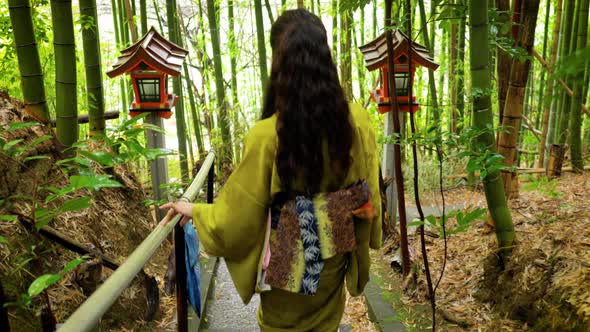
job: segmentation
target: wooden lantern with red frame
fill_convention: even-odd
[[[130,115],[134,117],[143,112],[156,112],[158,116],[167,119],[171,117],[172,113],[171,109],[175,106],[178,96],[168,93],[168,86],[167,82],[168,76],[180,76],[183,60],[189,52],[166,39],[152,27],[139,41],[122,51],[116,63],[107,75],[112,78],[128,73],[131,77],[135,97],[130,109]]]
[[[396,30],[392,33],[394,61],[395,97],[397,100],[400,110],[404,112],[415,112],[420,109],[414,95],[410,104],[409,99],[409,90],[413,85],[416,66],[422,66],[435,71],[439,66],[430,56],[428,50],[423,46],[412,41],[410,50],[411,52],[411,65],[409,62],[408,49],[409,41],[407,36],[399,30]],[[389,87],[390,71],[388,67],[387,46],[384,32],[381,36],[367,44],[359,47],[365,59],[367,69],[371,71],[378,69],[380,70],[379,85],[371,94],[372,99],[378,104],[379,113],[385,113],[391,111],[391,98],[389,94]]]

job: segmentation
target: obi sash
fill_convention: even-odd
[[[372,220],[374,214],[373,207],[370,201],[371,195],[368,184],[363,180],[347,188],[333,192],[317,194],[311,197],[306,195],[296,195],[291,199],[279,201],[276,196],[269,213],[269,229],[266,236],[266,242],[260,265],[262,270],[258,275],[257,290],[261,291],[277,288],[296,293],[307,295],[315,295],[320,284],[320,274],[323,269],[325,260],[337,255],[352,252],[357,246],[354,228],[355,218]]]

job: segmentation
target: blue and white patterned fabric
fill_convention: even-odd
[[[324,262],[321,256],[319,235],[317,218],[315,217],[313,201],[303,196],[296,196],[296,212],[298,216],[300,225],[300,231],[304,252],[305,270],[301,286],[300,293],[307,295],[315,295],[319,286],[320,274],[324,266]]]
[[[198,317],[201,317],[201,303],[200,280],[199,244],[199,240],[192,224],[188,222],[183,226],[185,241],[185,261],[187,276],[187,282],[188,300]]]

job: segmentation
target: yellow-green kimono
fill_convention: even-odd
[[[243,159],[227,181],[214,204],[196,204],[193,211],[193,220],[205,251],[216,256],[224,257],[236,288],[244,303],[248,303],[254,293],[266,235],[268,210],[273,196],[282,190],[275,163],[277,146],[276,119],[275,115],[255,124],[246,137]],[[378,249],[381,245],[382,232],[381,225],[381,208],[377,149],[374,132],[368,114],[360,105],[350,104],[351,121],[354,132],[351,153],[353,161],[342,188],[348,187],[363,178],[368,182],[372,196],[371,200],[375,210],[374,220],[355,222],[357,248],[350,254],[337,256],[327,259],[320,275],[320,283],[316,295],[308,296],[276,289],[261,293],[261,304],[258,310],[258,321],[263,331],[336,331],[343,313],[345,303],[344,282],[346,278],[346,287],[352,296],[360,295],[369,278],[369,248]],[[326,156],[324,164],[324,177],[320,190],[325,190],[331,179],[330,162]]]

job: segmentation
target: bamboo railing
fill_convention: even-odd
[[[178,331],[184,332],[188,330],[188,318],[186,284],[186,275],[184,259],[184,235],[182,229],[178,224],[181,217],[179,214],[166,224],[161,222],[131,254],[127,259],[83,304],[73,313],[59,330],[61,332],[76,332],[89,331],[95,328],[101,318],[128,286],[174,229],[175,233],[177,302],[178,324]],[[213,168],[215,156],[214,152],[210,152],[206,158],[198,173],[181,198],[192,202],[207,180],[207,203],[213,203]]]

